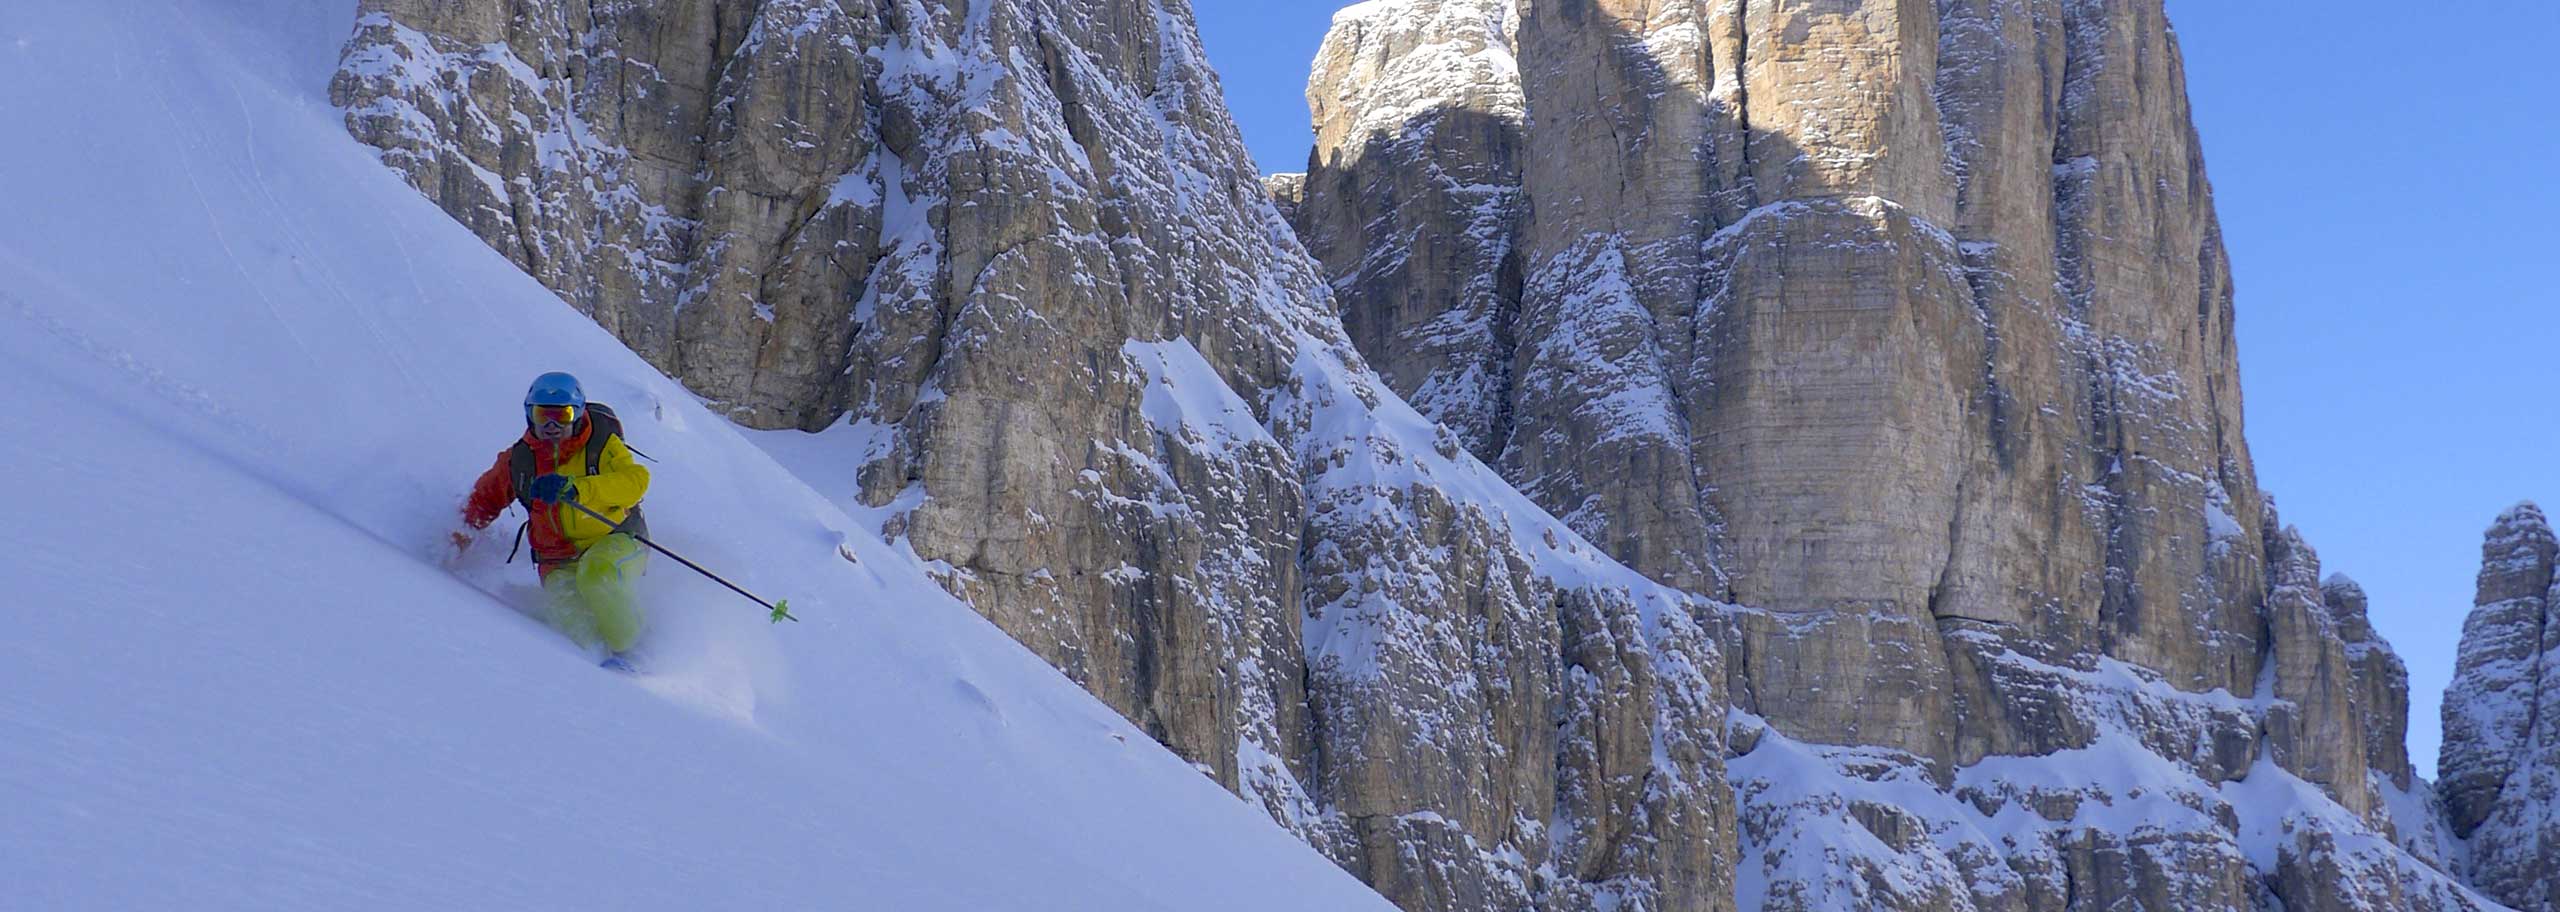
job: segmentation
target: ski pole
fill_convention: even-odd
[[[787,611],[787,599],[774,603],[768,603],[733,583],[707,570],[638,533],[624,530],[622,525],[577,501],[565,499],[561,501],[651,548],[769,610],[771,623],[779,623],[785,620],[799,621]]]

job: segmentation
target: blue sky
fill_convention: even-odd
[[[2551,36],[2560,34],[2560,5],[2522,0],[2474,0],[2449,13],[2372,0],[2303,5],[2207,0],[2169,0],[2236,274],[2248,429],[2262,483],[2320,551],[2328,570],[2354,576],[2372,595],[2374,620],[2411,668],[2411,759],[2431,775],[2439,738],[2438,707],[2472,598],[2482,532],[2500,511],[2526,498],[2560,510],[2560,174],[2560,70],[2547,63]],[[1266,171],[1303,170],[1310,138],[1303,93],[1307,70],[1337,4],[1194,0],[1206,45],[1254,154]]]

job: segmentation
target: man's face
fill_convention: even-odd
[[[574,428],[575,414],[573,410],[556,407],[534,407],[529,414],[535,436],[545,442],[555,443],[568,439]]]

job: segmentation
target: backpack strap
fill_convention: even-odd
[[[518,502],[524,505],[528,512],[535,510],[538,506],[528,495],[536,474],[537,462],[535,452],[529,444],[520,439],[509,450],[509,460],[512,488],[516,494]]]
[[[623,426],[614,410],[610,406],[591,402],[588,406],[588,419],[591,425],[589,439],[585,448],[585,456],[588,475],[599,474],[601,457],[610,440],[622,435]]]

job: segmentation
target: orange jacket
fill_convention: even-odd
[[[608,437],[594,474],[587,474],[584,453],[593,429],[592,421],[582,416],[574,434],[556,445],[542,442],[528,429],[522,441],[531,448],[535,458],[533,477],[555,473],[569,477],[576,487],[578,502],[618,523],[624,521],[646,493],[651,478],[647,468],[639,464],[619,436]],[[537,564],[550,565],[572,560],[613,531],[612,527],[565,504],[526,504],[530,520],[530,536]],[[494,465],[480,476],[464,509],[464,520],[474,528],[485,528],[522,495],[514,489],[510,449],[499,453]]]

